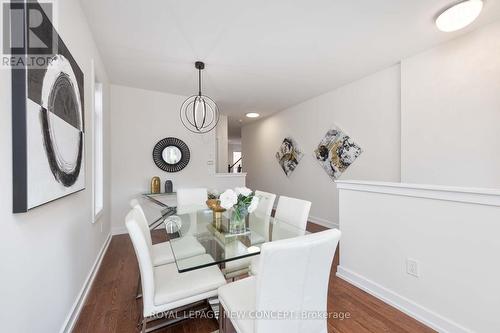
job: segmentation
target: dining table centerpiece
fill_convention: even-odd
[[[222,213],[226,211],[226,209],[222,207],[221,208],[221,203],[219,197],[220,196],[218,192],[214,191],[210,191],[208,194],[207,202],[206,200],[207,207],[211,209],[213,213],[213,223],[214,227],[218,230],[220,230],[222,226]]]
[[[233,189],[228,189],[220,195],[220,206],[230,212],[230,218],[228,232],[231,234],[238,234],[246,231],[246,218],[250,212],[251,213],[255,211],[259,203],[259,199],[251,189],[244,187],[240,187]]]
[[[226,210],[220,207],[220,202],[219,198],[220,194],[213,190],[208,192],[206,203],[207,207],[213,210],[218,209],[223,209],[224,211]]]

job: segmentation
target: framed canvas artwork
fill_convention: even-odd
[[[283,140],[278,152],[276,154],[276,158],[279,164],[284,172],[286,176],[289,176],[295,169],[302,158],[303,154],[297,145],[296,141],[292,137],[288,137]]]
[[[328,175],[333,180],[337,179],[359,156],[362,152],[362,150],[350,137],[337,127],[332,127],[325,135],[314,151],[316,159]]]
[[[84,74],[65,44],[56,31],[47,15],[36,2],[20,2],[18,10],[25,10],[25,22],[29,22],[29,12],[36,13],[42,17],[42,21],[35,31],[26,26],[23,30],[25,46],[11,51],[15,56],[26,61],[26,63],[12,67],[12,93],[13,157],[13,213],[20,213],[84,189],[85,185],[85,139],[84,106]],[[31,58],[36,59],[36,63],[30,63]],[[36,42],[41,47],[32,46]]]

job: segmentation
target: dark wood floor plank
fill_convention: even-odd
[[[133,247],[128,235],[118,235],[113,237],[111,241],[74,329],[74,333],[131,333],[138,332],[137,324],[141,315],[142,307],[142,302],[135,299],[139,271]],[[346,319],[332,318],[328,320],[328,332],[333,333],[377,333],[381,332],[410,333],[430,333],[434,331],[410,317],[360,289],[335,276],[339,260],[339,251],[337,251],[332,267],[328,295],[328,311],[339,313],[350,313],[350,318]],[[209,333],[218,329],[218,324],[215,319],[201,318],[185,320],[173,326],[158,331],[158,333]],[[152,232],[152,238],[154,243],[166,241],[166,233],[161,230]],[[319,232],[327,228],[308,222],[308,231],[313,232]]]

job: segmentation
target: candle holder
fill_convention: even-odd
[[[218,199],[208,199],[206,202],[207,206],[212,210],[213,214],[213,225],[217,230],[221,231],[222,229],[222,220],[223,216],[221,215],[227,210],[220,206],[220,200]]]

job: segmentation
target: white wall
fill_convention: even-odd
[[[402,180],[406,182],[500,188],[500,25],[499,21],[484,28],[402,61]]]
[[[217,157],[217,164],[216,171],[219,173],[227,173],[227,167],[229,159],[228,154],[228,117],[225,115],[220,115],[220,118],[216,128],[216,135]]]
[[[96,73],[104,86],[105,146],[108,153],[109,118],[107,77],[97,51],[85,17],[77,0],[58,1],[58,32],[85,74],[85,117],[86,123],[85,148],[86,189],[23,214],[12,215],[12,174],[11,79],[10,70],[0,69],[0,109],[2,120],[0,124],[0,155],[3,156],[0,162],[0,219],[1,223],[0,244],[1,271],[0,276],[0,319],[2,332],[57,332],[61,330],[81,290],[94,263],[110,232],[109,215],[109,154],[105,155],[105,179],[104,212],[100,220],[92,225],[92,80],[92,58],[95,62]]]
[[[338,222],[337,191],[335,184],[327,175],[315,159],[313,151],[328,129],[335,123],[347,133],[365,150],[340,178],[372,179],[390,181],[400,181],[400,66],[394,66],[363,79],[285,110],[272,116],[243,127],[242,132],[243,170],[247,173],[247,185],[251,188],[304,199],[312,201],[311,214],[310,219],[328,225]],[[293,136],[305,155],[291,176],[287,179],[274,156],[285,136]]]
[[[377,184],[361,182],[356,184],[340,184],[340,223],[342,234],[338,275],[413,316],[440,332],[460,333],[471,332],[491,333],[500,331],[500,318],[497,313],[500,308],[500,268],[497,264],[500,245],[497,238],[500,231],[500,191],[468,189],[432,186],[416,186],[408,184]],[[406,262],[408,258],[418,261],[419,277],[414,277],[406,273]]]
[[[162,181],[162,191],[164,191],[164,181],[168,179],[173,180],[174,190],[181,187],[194,187],[205,186],[212,189],[215,185],[215,130],[203,135],[192,133],[182,126],[179,116],[179,107],[187,97],[121,86],[111,85],[111,119],[112,123],[111,156],[112,187],[111,194],[113,231],[117,233],[126,231],[124,227],[124,218],[129,208],[129,200],[133,197],[150,191],[150,181],[153,176],[159,176]],[[156,143],[166,137],[176,137],[182,140],[188,145],[191,155],[190,161],[186,168],[177,173],[167,173],[158,168],[154,163],[152,157],[152,151]],[[209,160],[212,164],[208,165]]]

